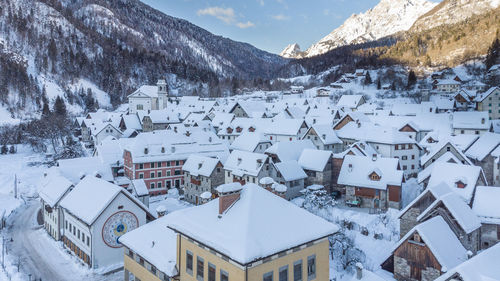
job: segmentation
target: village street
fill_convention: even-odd
[[[94,273],[79,263],[76,259],[62,249],[62,244],[59,244],[50,238],[36,223],[36,214],[39,208],[39,202],[36,200],[27,201],[27,206],[19,208],[9,217],[9,225],[4,234],[8,241],[7,246],[10,261],[16,267],[20,261],[20,270],[25,276],[24,280],[30,280],[29,276],[31,273],[31,280],[49,280],[53,281],[74,280],[119,280],[123,278],[121,271],[107,276],[99,275]]]

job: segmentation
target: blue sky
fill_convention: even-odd
[[[375,6],[380,0],[243,0],[141,0],[147,4],[169,15],[187,20],[215,34],[230,38],[237,41],[247,42],[261,49],[277,54],[289,44],[298,42],[303,51],[342,24],[351,14],[363,12]]]

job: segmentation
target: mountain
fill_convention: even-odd
[[[432,9],[420,17],[414,24],[411,29],[411,31],[415,32],[427,30],[444,24],[453,24],[461,22],[474,15],[479,15],[487,12],[500,6],[500,0],[444,0]]]
[[[438,4],[424,0],[381,0],[378,5],[364,13],[353,15],[349,18],[339,27],[304,52],[304,56],[309,57],[320,55],[339,47],[352,44],[357,44],[372,41],[403,31],[410,29],[416,20],[421,16],[436,6]]]
[[[0,104],[14,114],[20,110],[27,112],[39,111],[42,103],[53,101],[57,95],[64,96],[69,108],[84,109],[97,100],[101,106],[121,104],[133,89],[144,83],[154,83],[159,77],[166,77],[172,90],[181,94],[192,94],[209,89],[208,84],[218,84],[220,80],[234,77],[243,79],[270,78],[275,71],[288,61],[276,55],[260,50],[246,43],[237,42],[211,33],[184,20],[166,15],[136,0],[3,0],[0,9],[0,90]]]
[[[300,47],[296,42],[295,44],[291,44],[286,47],[280,54],[281,57],[288,58],[297,58],[302,57],[303,53],[300,48]]]

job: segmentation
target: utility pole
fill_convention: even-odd
[[[18,196],[17,181],[17,174],[15,174],[14,185],[14,189],[15,197],[17,200]]]

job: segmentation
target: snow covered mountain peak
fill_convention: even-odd
[[[428,12],[438,4],[425,0],[381,0],[378,5],[364,13],[352,15],[339,27],[315,44],[302,54],[305,58],[323,54],[331,50],[345,45],[368,42],[375,40],[403,31],[410,29],[417,19]]]
[[[301,50],[300,46],[296,43],[295,43],[287,46],[280,54],[281,57],[288,58],[296,58],[301,57],[303,53]]]

